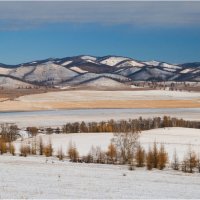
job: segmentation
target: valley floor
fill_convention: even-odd
[[[196,121],[196,120],[200,119],[200,108],[163,108],[159,109],[159,108],[154,109],[150,108],[137,109],[132,109],[127,109],[67,109],[53,110],[39,111],[17,112],[0,112],[0,123],[16,123],[19,127],[24,128],[28,126],[45,127],[53,126],[54,127],[59,127],[69,122],[79,122],[84,121],[89,122],[94,121],[98,122],[112,119],[118,120],[123,119],[129,120],[127,119],[135,119],[141,116],[144,118],[161,117],[165,115],[178,118],[182,118],[186,120],[192,120]]]
[[[97,91],[83,90],[79,91],[75,91],[68,91],[50,92],[46,93],[29,95],[20,97],[13,100],[4,101],[0,103],[0,111],[30,111],[41,110],[64,109],[75,109],[88,108],[92,109],[97,108],[161,108],[200,108],[200,93],[196,92],[190,92],[170,91],[158,90],[136,91]]]
[[[200,173],[189,174],[167,168],[162,171],[158,170],[149,171],[144,168],[137,168],[133,171],[128,171],[128,166],[120,165],[93,164],[77,163],[72,163],[67,160],[60,161],[55,157],[34,156],[22,157],[18,156],[0,155],[0,198],[44,198],[52,199],[59,198],[101,198],[103,199],[108,198],[121,199],[130,198],[141,198],[142,199],[147,198],[154,199],[161,198],[187,199],[198,199],[200,196],[199,184],[200,186]],[[170,164],[175,147],[180,160],[181,161],[190,144],[192,148],[197,154],[200,150],[200,133],[199,129],[181,128],[166,128],[164,129],[156,129],[142,132],[140,138],[140,142],[146,149],[156,141],[158,143],[164,143],[169,156],[169,164]],[[101,150],[106,150],[108,145],[113,137],[112,133],[82,133],[78,134],[61,134],[43,135],[43,141],[48,143],[49,139],[51,139],[55,154],[58,149],[62,146],[64,154],[66,152],[69,142],[74,142],[81,155],[87,154],[92,145],[97,146],[101,146]],[[16,151],[19,151],[21,140],[15,142]],[[24,142],[31,142],[31,139],[25,139]]]
[[[169,158],[170,163],[173,159],[173,155],[176,148],[179,159],[182,160],[188,151],[189,147],[193,150],[198,154],[200,153],[200,129],[186,128],[175,127],[171,128],[164,128],[154,129],[146,131],[142,131],[140,135],[139,140],[141,144],[147,152],[149,147],[153,146],[154,141],[158,144],[164,144]],[[44,144],[48,144],[50,140],[54,150],[53,154],[56,155],[62,146],[63,154],[64,152],[65,156],[70,143],[75,144],[80,156],[86,156],[90,151],[92,146],[95,147],[100,147],[102,151],[107,151],[107,150],[112,138],[114,138],[113,133],[73,133],[69,134],[50,134],[52,135],[42,134],[38,135],[37,140],[42,137]],[[16,153],[19,154],[21,144],[31,144],[35,139],[25,137],[25,138],[22,142],[20,138],[16,141],[14,143],[16,149]]]
[[[170,170],[159,171],[159,170],[148,171],[145,169],[137,169],[134,171],[129,171],[126,166],[101,165],[95,164],[81,164],[56,161],[55,159],[51,158],[47,160],[43,157],[30,157],[24,158],[22,157],[0,156],[0,198],[44,198],[52,199],[59,198],[104,198],[112,198],[117,199],[121,198],[140,199],[149,198],[154,199],[158,198],[191,199],[198,199],[200,196],[199,184],[200,186],[200,176],[198,173],[192,174],[185,174],[181,172],[177,172]]]

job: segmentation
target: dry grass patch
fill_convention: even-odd
[[[62,109],[74,109],[95,108],[199,108],[200,106],[200,101],[198,100],[100,100],[98,101],[79,101],[71,102],[73,101],[66,102],[68,101],[48,102],[50,101],[44,102],[31,102],[11,101],[1,102],[0,105],[0,111],[32,111],[41,110]]]

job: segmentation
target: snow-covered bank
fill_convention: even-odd
[[[106,198],[123,199],[127,198],[132,199],[137,198],[149,198],[153,199],[172,198],[177,199],[190,198],[199,198],[200,194],[199,186],[200,184],[200,175],[196,173],[194,174],[185,174],[181,172],[177,172],[170,170],[159,171],[159,170],[148,171],[143,169],[138,169],[135,171],[128,171],[126,166],[101,165],[93,164],[81,164],[57,161],[53,159],[48,159],[47,163],[45,157],[28,157],[26,158],[22,157],[0,156],[0,198],[44,198],[52,199],[55,198],[87,198],[91,199],[96,198]]]

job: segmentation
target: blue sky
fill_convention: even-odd
[[[16,64],[29,61],[51,57],[64,57],[85,54],[98,56],[111,55],[120,55],[134,58],[140,60],[157,60],[178,63],[200,61],[200,2],[56,2],[0,2],[0,62],[8,64]]]

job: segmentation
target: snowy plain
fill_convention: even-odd
[[[158,170],[149,171],[144,168],[138,168],[133,171],[128,171],[128,166],[118,165],[87,164],[83,163],[70,163],[68,160],[60,161],[55,157],[46,158],[39,156],[32,156],[24,157],[4,155],[0,157],[0,198],[49,198],[47,199],[64,198],[74,199],[81,198],[94,198],[103,199],[107,198],[118,199],[158,199],[170,198],[179,199],[198,199],[200,196],[199,184],[200,185],[200,173],[188,174],[167,168],[162,171]],[[193,146],[199,148],[200,144],[199,129],[177,128],[166,128],[146,131],[142,132],[140,140],[143,145],[149,146],[155,141],[165,143],[167,152],[171,155],[175,147],[180,157],[187,148],[189,143]],[[67,145],[70,140],[75,141],[79,152],[85,153],[89,150],[91,145],[98,145],[105,149],[113,134],[105,133],[87,134],[78,134],[52,135],[52,140],[54,148],[60,148],[60,145]],[[47,135],[42,138],[48,142],[49,138]]]
[[[200,195],[199,184],[200,186],[200,174],[185,174],[181,172],[176,172],[169,170],[160,171],[158,170],[148,171],[144,169],[138,169],[134,171],[128,171],[127,166],[100,165],[96,164],[82,164],[57,161],[53,157],[47,160],[43,157],[26,157],[28,158],[18,157],[0,156],[0,198],[19,198],[28,199],[32,198],[39,199],[59,199],[63,198],[74,199],[87,198],[92,199],[94,198],[103,199],[107,198],[112,199],[145,199],[143,198],[153,199],[157,198],[161,199],[165,198],[184,199],[188,198],[191,199],[198,199]]]
[[[200,154],[200,130],[198,129],[186,128],[174,127],[172,128],[164,128],[154,129],[146,131],[142,131],[140,134],[139,141],[146,151],[148,151],[148,148],[153,146],[155,141],[158,145],[158,149],[160,144],[164,144],[167,152],[168,152],[169,161],[173,160],[173,155],[176,148],[179,159],[182,160],[187,153],[188,150],[191,146],[191,150],[193,150],[198,154]],[[41,134],[37,136],[36,141],[41,137],[44,143],[44,144],[48,144],[50,140],[54,150],[54,155],[57,155],[58,150],[62,149],[65,155],[70,143],[75,144],[78,151],[81,156],[87,155],[90,151],[92,146],[95,147],[100,147],[102,151],[106,151],[110,143],[114,137],[113,133],[72,133],[70,134],[50,134],[52,135]],[[16,148],[16,152],[18,155],[21,144],[31,144],[36,139],[32,138],[28,138],[25,136],[23,140],[19,139],[14,144]]]
[[[166,108],[160,109],[149,109],[144,109],[71,109],[53,110],[41,111],[19,112],[0,112],[0,123],[7,122],[12,123],[16,123],[19,127],[23,128],[29,126],[36,126],[43,127],[54,126],[54,127],[58,126],[62,126],[68,122],[95,121],[103,121],[113,119],[117,120],[124,119],[129,119],[129,118],[133,119],[138,118],[141,116],[144,118],[161,117],[165,115],[173,117],[182,118],[186,120],[195,120],[200,119],[200,108],[171,108],[164,109]]]

